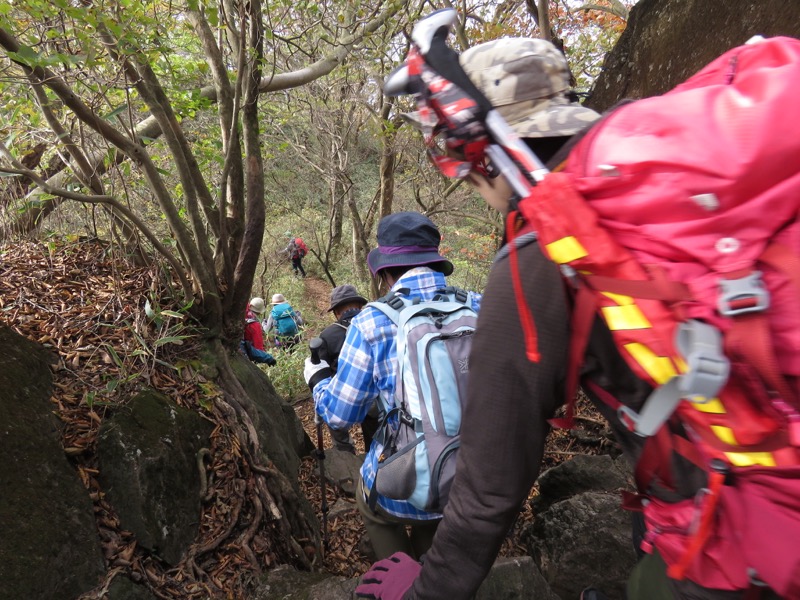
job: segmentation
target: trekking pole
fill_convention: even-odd
[[[314,413],[316,428],[317,445],[315,453],[318,463],[320,481],[322,522],[323,532],[323,561],[325,553],[329,551],[329,536],[327,518],[328,510],[328,504],[326,494],[326,480],[324,468],[324,462],[325,458],[323,434],[323,422],[321,418],[317,413],[315,408]],[[309,341],[309,346],[311,353],[311,362],[314,364],[320,364],[319,350],[323,346],[324,342],[322,338],[316,337]]]
[[[447,45],[446,40],[458,17],[456,9],[445,8],[435,11],[418,22],[413,28],[411,36],[413,45],[405,64],[389,75],[384,86],[384,93],[390,96],[413,94],[418,104],[429,107],[449,130],[456,130],[458,136],[471,135],[475,137],[485,134],[490,140],[485,151],[492,163],[507,180],[517,194],[524,199],[530,191],[548,172],[547,168],[511,128],[465,73],[459,62],[458,53]],[[432,93],[424,80],[426,76],[430,80],[431,76],[440,78],[436,82],[437,93]],[[423,73],[425,66],[434,73]],[[472,100],[471,105],[464,100]]]

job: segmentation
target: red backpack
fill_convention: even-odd
[[[741,590],[764,584],[786,598],[800,598],[800,291],[800,112],[800,40],[773,38],[730,50],[669,93],[623,105],[602,119],[572,150],[562,172],[549,174],[519,206],[519,212],[538,234],[540,246],[575,285],[570,373],[575,381],[595,314],[602,315],[625,362],[655,389],[638,412],[624,406],[596,383],[584,381],[590,392],[618,411],[622,423],[646,440],[636,472],[648,532],[643,549],[657,548],[669,567],[669,576],[720,590]],[[706,482],[692,498],[669,503],[646,494],[654,486],[676,490],[673,465],[683,459],[703,468]],[[535,325],[529,313],[523,317],[529,356],[536,357]]]
[[[295,244],[300,257],[302,258],[307,255],[308,249],[306,245],[302,239],[298,237],[295,240]]]

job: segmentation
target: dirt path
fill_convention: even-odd
[[[330,295],[332,288],[328,282],[310,275],[304,279],[305,295],[313,300],[313,303],[316,309],[316,314],[315,316],[325,320],[329,320],[327,313],[327,309],[329,305]]]

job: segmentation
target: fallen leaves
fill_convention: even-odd
[[[106,580],[90,598],[101,597],[113,577],[123,572],[134,581],[145,582],[156,597],[168,600],[202,600],[219,597],[244,598],[253,573],[253,560],[265,566],[289,562],[283,532],[266,522],[248,533],[247,548],[237,542],[243,524],[257,523],[253,502],[245,490],[256,475],[244,469],[244,453],[234,429],[215,405],[222,392],[198,373],[197,344],[191,339],[168,332],[165,325],[179,321],[172,311],[162,310],[164,328],[155,324],[144,315],[144,301],[158,292],[161,275],[157,267],[136,267],[111,258],[108,245],[95,241],[49,244],[22,241],[4,248],[0,265],[0,321],[28,339],[35,340],[54,353],[52,408],[61,423],[62,445],[94,505],[98,531],[108,571]],[[106,416],[114,412],[143,382],[170,396],[177,404],[194,409],[216,424],[204,464],[208,481],[197,541],[183,563],[173,568],[138,547],[131,533],[120,529],[120,523],[98,484],[95,451],[98,432]]]

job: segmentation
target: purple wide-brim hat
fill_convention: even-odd
[[[453,273],[453,264],[439,253],[439,247],[441,236],[435,224],[422,214],[415,212],[400,212],[386,216],[379,222],[377,235],[378,247],[370,251],[367,260],[371,272],[374,276],[382,269],[389,267],[404,267],[427,266],[446,275]]]

